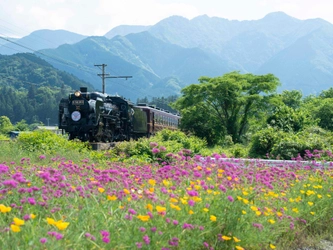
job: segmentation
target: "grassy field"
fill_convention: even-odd
[[[84,145],[74,142],[66,142],[48,135],[39,135],[12,142],[0,142],[0,249],[177,249],[295,249],[301,246],[315,245],[324,238],[332,241],[333,229],[333,171],[332,167],[319,168],[307,165],[285,163],[278,167],[269,167],[264,164],[246,165],[221,161],[225,155],[218,153],[203,156],[188,149],[170,151],[171,145],[166,142],[144,141],[141,145],[148,153],[141,158],[129,156],[125,145],[112,152],[92,152]],[[317,154],[317,161],[321,157]]]

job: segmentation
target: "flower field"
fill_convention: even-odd
[[[53,158],[42,155],[35,161],[24,157],[18,162],[0,162],[0,249],[200,249],[291,249],[305,235],[320,231],[332,230],[333,226],[333,169],[329,167],[320,168],[310,165],[285,163],[277,167],[267,166],[263,163],[242,165],[236,162],[221,161],[223,155],[217,154],[207,157],[192,155],[185,149],[176,154],[169,154],[170,161],[166,162],[161,161],[139,165],[119,162],[106,161],[97,163],[89,159],[83,159],[77,162],[57,156]],[[151,151],[166,150],[155,143]]]

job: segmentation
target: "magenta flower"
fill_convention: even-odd
[[[102,240],[104,243],[108,244],[110,241],[109,237],[103,237]]]
[[[148,245],[150,244],[150,239],[148,235],[144,235],[146,236],[143,236],[143,240],[147,246]]]
[[[174,225],[178,225],[178,221],[177,220],[173,220],[173,223]]]
[[[137,242],[135,243],[138,249],[141,249],[142,247],[142,242]]]
[[[235,199],[231,196],[229,196],[227,197],[230,202],[233,202],[234,200]]]
[[[41,238],[40,241],[40,243],[45,244],[47,242],[47,238]]]
[[[160,152],[161,151],[157,148],[153,148],[152,151],[153,154],[156,154]]]
[[[45,159],[47,157],[45,155],[41,155],[40,154],[39,159]]]

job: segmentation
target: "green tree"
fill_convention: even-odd
[[[278,85],[280,84],[278,78],[271,74],[264,75],[242,74],[238,72],[232,72],[222,76],[213,78],[207,77],[203,77],[199,78],[199,84],[193,84],[182,89],[182,96],[175,102],[174,107],[182,113],[182,123],[189,125],[183,129],[194,130],[196,135],[201,132],[195,129],[195,124],[200,121],[195,118],[201,118],[197,113],[193,118],[183,116],[186,111],[193,108],[193,106],[200,106],[200,112],[204,112],[203,118],[203,122],[208,122],[208,118],[213,119],[212,123],[218,123],[223,128],[220,133],[212,129],[216,134],[230,135],[234,142],[241,142],[242,138],[249,128],[249,119],[256,117],[260,117],[269,104],[270,94],[274,94]],[[190,123],[185,119],[191,119]]]
[[[0,133],[5,134],[7,134],[14,129],[14,127],[11,122],[9,118],[6,116],[1,116],[0,119]]]
[[[310,115],[307,110],[303,110],[299,109],[295,110],[289,106],[283,104],[282,106],[276,107],[273,113],[273,114],[268,117],[267,122],[270,126],[280,129],[286,132],[297,132],[303,129],[309,125],[316,125],[318,121],[311,119]]]
[[[286,90],[281,93],[283,94],[280,94],[282,101],[285,105],[291,108],[296,109],[300,107],[301,106],[302,98],[302,92],[297,90],[292,90],[290,91]]]

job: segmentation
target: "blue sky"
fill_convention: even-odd
[[[134,25],[153,25],[163,19],[173,15],[179,15],[191,19],[197,16],[205,14],[211,17],[215,16],[232,20],[255,20],[263,18],[266,14],[278,11],[282,11],[291,16],[300,19],[320,18],[333,23],[333,0],[174,0],[58,0],[0,0],[0,36],[21,37],[27,35],[36,30],[43,29],[63,29],[85,35],[103,35],[113,28],[121,24]]]

